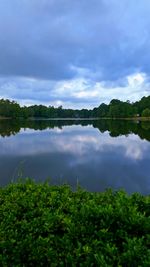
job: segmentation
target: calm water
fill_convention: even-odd
[[[90,191],[102,191],[109,187],[114,189],[123,188],[129,193],[137,191],[146,194],[150,194],[150,122],[140,122],[138,123],[126,121],[115,121],[103,120],[101,121],[36,121],[28,122],[6,121],[0,121],[0,181],[1,185],[6,185],[10,180],[15,180],[19,177],[31,177],[38,181],[51,178],[52,182],[58,184],[66,182],[75,187],[78,183]]]

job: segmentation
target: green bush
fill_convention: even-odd
[[[58,186],[49,186],[48,183],[40,184],[27,180],[28,181],[9,185],[0,189],[0,266],[53,266],[87,266],[150,266],[150,196],[143,196],[137,193],[129,196],[123,191],[113,192],[110,189],[103,193],[90,193],[79,188],[74,193],[68,185]]]

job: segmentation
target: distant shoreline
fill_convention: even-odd
[[[86,121],[90,120],[88,121],[95,120],[124,120],[141,121],[150,121],[150,117],[137,117],[121,118],[115,118],[105,117],[89,118],[39,118],[41,117],[37,118],[36,117],[24,119],[25,118],[18,118],[4,117],[0,116],[0,120],[14,120],[18,119],[20,120],[37,121],[49,121],[58,120],[62,121],[60,120],[66,120],[79,121],[83,120],[81,121],[88,120]]]

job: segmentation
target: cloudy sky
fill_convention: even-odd
[[[84,107],[91,108],[98,105],[103,102],[107,103],[113,98],[135,101],[144,96],[150,95],[150,0],[35,0],[0,0],[0,98],[8,98],[16,100],[22,105],[37,104],[41,103],[47,105],[63,105],[63,107],[81,108]]]

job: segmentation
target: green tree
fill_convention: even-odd
[[[147,109],[144,109],[142,113],[142,117],[150,117],[150,109],[149,108],[145,108]]]

